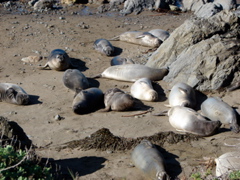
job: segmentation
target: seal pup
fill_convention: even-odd
[[[125,58],[118,56],[114,57],[112,60],[111,58],[110,65],[113,66],[117,65],[130,64],[135,64],[134,61],[133,61],[130,59]]]
[[[162,41],[165,41],[170,35],[171,34],[167,31],[160,29],[153,29],[149,31],[148,32],[158,38]]]
[[[140,79],[139,79],[133,83],[130,89],[131,95],[135,98],[140,99],[138,100],[153,101],[157,101],[158,99],[158,94],[153,88],[151,80],[147,78],[142,78]]]
[[[93,111],[98,107],[96,106],[103,104],[103,91],[98,88],[87,88],[89,89],[82,90],[76,93],[76,94],[74,97],[74,99],[72,105],[73,112],[77,114],[84,114],[89,113]]]
[[[201,108],[202,114],[208,118],[213,121],[217,121],[218,120],[222,122],[220,123],[227,124],[231,124],[231,129],[236,133],[238,133],[240,130],[237,120],[237,116],[236,113],[232,107],[217,97],[209,97],[201,104]]]
[[[220,128],[221,124],[221,122],[219,121],[210,121],[208,120],[203,116],[194,110],[190,108],[182,106],[174,106],[168,111],[169,121],[172,126],[178,131],[190,133],[201,136],[209,136],[214,134]]]
[[[150,179],[165,180],[170,180],[170,179],[165,170],[165,162],[163,156],[151,142],[145,139],[141,141],[141,143],[136,146],[133,151],[131,155],[131,158],[135,166],[145,173],[144,174]]]
[[[76,92],[80,90],[86,89],[89,88],[89,83],[87,79],[83,73],[81,73],[81,71],[77,69],[69,69],[64,72],[63,77],[62,79],[65,86],[70,89]]]
[[[5,102],[18,105],[25,105],[29,104],[30,99],[28,94],[19,86],[15,84],[9,83],[0,83],[0,100],[1,102]]]
[[[124,33],[123,33],[118,36],[115,37],[109,40],[117,40],[130,43],[144,46],[148,47],[155,48],[159,47],[162,43],[162,41],[161,40],[150,33],[148,32],[132,31],[128,31]]]
[[[134,82],[139,79],[144,77],[148,78],[152,81],[155,81],[162,80],[164,76],[168,74],[169,71],[168,68],[164,68],[158,69],[151,68],[147,66],[139,64],[124,64],[126,65],[121,65],[111,66],[106,69],[100,74],[92,77],[93,78],[97,78],[101,77],[118,80],[123,81]]]
[[[71,67],[74,67],[71,63],[70,59],[68,55],[64,50],[60,49],[53,49],[55,50],[51,51],[50,55],[49,55],[47,63],[42,67],[40,67],[40,69],[44,69],[49,68],[53,70],[60,71],[66,70],[67,69]]]
[[[196,106],[196,99],[195,92],[193,88],[187,84],[182,82],[180,82],[176,84],[171,88],[171,90],[169,94],[169,105],[166,105],[170,107],[177,106],[183,106],[193,108]]]
[[[216,165],[216,176],[224,179],[225,178],[227,179],[232,171],[239,171],[240,169],[240,152],[238,151],[231,151],[233,152],[228,152],[223,154],[217,158],[215,159]]]
[[[112,56],[114,52],[114,48],[110,42],[108,40],[104,39],[97,39],[94,43],[93,47],[95,47],[93,48],[101,53],[106,55],[107,56]]]
[[[134,99],[131,95],[127,94],[121,90],[117,88],[114,88],[107,90],[104,95],[104,99],[105,109],[100,111],[105,112],[112,110],[113,111],[123,111],[131,109],[134,105]]]

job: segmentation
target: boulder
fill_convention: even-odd
[[[225,10],[209,18],[199,18],[194,16],[187,20],[179,27],[172,32],[169,38],[165,41],[162,44],[150,57],[146,65],[150,67],[156,67],[160,68],[165,67],[169,67],[169,74],[163,79],[173,85],[179,82],[185,82],[191,86],[196,88],[199,90],[206,90],[219,89],[222,87],[226,87],[235,81],[239,80],[240,60],[239,62],[240,54],[240,40],[239,42],[240,34],[239,17],[234,12]]]

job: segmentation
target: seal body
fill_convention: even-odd
[[[72,105],[73,112],[77,114],[84,114],[89,113],[93,111],[99,106],[102,104],[103,104],[103,92],[98,88],[87,88],[89,89],[82,90],[75,95]]]
[[[231,151],[233,152],[228,152],[223,154],[217,158],[215,159],[216,165],[216,175],[217,177],[221,176],[221,178],[226,178],[229,176],[230,172],[235,171],[239,171],[240,167],[240,152],[238,151]]]
[[[118,56],[117,56],[113,58],[110,63],[112,67],[113,66],[117,65],[130,64],[135,64],[134,61],[133,61],[129,59]]]
[[[97,77],[103,77],[107,78],[112,79],[123,81],[134,82],[139,79],[144,77],[148,78],[153,81],[155,81],[162,80],[165,75],[167,75],[168,71],[168,69],[167,68],[157,69],[151,68],[147,66],[139,64],[126,64],[124,65],[110,66],[99,75],[101,76],[94,76]]]
[[[62,79],[65,86],[70,89],[76,92],[77,91],[89,88],[89,83],[87,79],[83,73],[82,73],[77,69],[69,69],[65,71]]]
[[[62,71],[67,69],[71,67],[72,65],[70,59],[68,55],[64,50],[60,49],[56,49],[52,51],[51,51],[50,55],[49,55],[47,63],[40,69],[45,69],[49,67],[50,69],[58,71]]]
[[[214,134],[218,130],[221,125],[221,122],[219,121],[209,121],[204,117],[192,109],[187,107],[181,106],[174,106],[168,111],[169,121],[172,126],[178,131],[180,131],[195,134],[201,136],[209,136]]]
[[[158,99],[158,94],[153,88],[151,80],[147,78],[143,78],[139,79],[133,83],[130,90],[131,94],[133,97],[141,100],[150,101],[157,101]]]
[[[0,100],[1,102],[5,102],[18,105],[25,105],[29,104],[30,99],[28,94],[19,86],[15,84],[7,83],[0,83]]]
[[[155,29],[148,31],[148,32],[158,38],[162,41],[165,41],[170,35],[171,34],[167,31],[160,29]]]
[[[237,117],[236,113],[233,108],[226,103],[221,100],[220,98],[216,97],[209,97],[201,104],[201,108],[202,114],[211,120],[214,121],[220,120],[222,124],[231,124],[232,131],[238,133],[240,129],[237,121]]]
[[[140,144],[135,147],[131,155],[131,158],[135,166],[145,173],[144,174],[150,179],[163,180],[168,180],[170,179],[165,170],[165,164],[164,159],[162,155],[151,142],[145,139],[143,140],[142,140]]]
[[[104,39],[98,39],[94,42],[94,46],[93,46],[95,50],[99,51],[101,53],[107,55],[105,56],[109,56],[113,55],[114,51],[114,47],[112,45],[108,40]]]
[[[175,84],[172,88],[169,94],[169,103],[170,107],[177,106],[183,106],[193,108],[196,106],[196,101],[195,92],[193,88],[187,84],[182,82]]]
[[[121,90],[117,88],[112,88],[114,89],[110,89],[105,92],[104,97],[105,110],[102,111],[111,111],[109,110],[118,111],[123,111],[131,109],[134,105],[134,98],[130,95],[125,93]]]
[[[162,42],[162,41],[150,33],[148,32],[132,31],[128,31],[124,33],[123,33],[116,37],[111,40],[119,40],[121,41],[130,43],[144,46],[149,47],[156,48],[160,46]]]

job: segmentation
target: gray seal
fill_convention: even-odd
[[[117,56],[112,59],[111,60],[110,65],[113,66],[117,65],[130,64],[135,64],[134,61],[133,61],[130,59],[125,58],[118,56]]]
[[[162,41],[165,41],[170,35],[171,34],[167,31],[160,29],[155,29],[148,31],[148,32],[158,38]]]
[[[139,79],[133,83],[130,89],[131,95],[135,98],[140,99],[138,100],[151,101],[157,101],[158,99],[158,94],[153,88],[151,80],[147,78],[142,78],[140,79]]]
[[[28,94],[19,86],[15,84],[7,83],[0,83],[0,100],[1,102],[5,102],[18,105],[25,105],[29,104],[30,99]]]
[[[65,71],[62,79],[65,86],[70,89],[76,92],[80,90],[86,89],[89,88],[89,84],[88,80],[82,72],[77,69],[69,69]]]
[[[164,68],[158,69],[151,68],[147,66],[139,64],[127,64],[123,65],[111,66],[106,69],[100,74],[92,77],[93,78],[97,78],[101,77],[118,80],[123,81],[134,82],[139,79],[142,78],[147,78],[151,80],[151,81],[155,81],[162,80],[164,76],[168,74],[168,68]]]
[[[169,121],[172,126],[178,131],[190,133],[200,136],[209,136],[215,134],[218,129],[220,128],[221,124],[221,122],[219,121],[210,121],[208,120],[203,116],[197,112],[190,108],[182,106],[174,106],[168,111]]]
[[[94,49],[100,52],[101,53],[106,55],[107,56],[112,56],[114,52],[114,48],[113,46],[108,40],[104,39],[98,39],[94,42],[94,46],[93,44]]]
[[[133,151],[131,155],[131,158],[135,166],[143,172],[149,179],[166,180],[170,180],[170,179],[165,170],[165,161],[163,157],[163,156],[151,142],[145,139],[141,141],[141,143],[136,146]]]
[[[176,84],[172,87],[172,88],[169,94],[169,105],[170,107],[177,106],[183,106],[193,108],[196,106],[196,98],[195,91],[192,87],[185,83],[181,82]]]
[[[74,98],[72,105],[73,112],[77,114],[84,114],[89,113],[95,110],[96,110],[97,107],[103,104],[103,91],[98,88],[87,88],[89,89],[82,90],[75,95]]]
[[[53,49],[55,50],[51,51],[50,55],[49,55],[47,63],[42,67],[40,67],[40,69],[44,69],[49,68],[53,70],[59,71],[63,71],[69,68],[74,67],[71,63],[70,59],[68,55],[64,50],[60,49]]]
[[[121,90],[117,88],[114,88],[107,90],[104,95],[104,99],[105,109],[101,111],[111,111],[109,110],[116,111],[125,111],[131,109],[134,105],[134,99],[131,95],[127,94]]]
[[[120,35],[113,38],[110,40],[117,40],[130,43],[144,46],[148,47],[155,48],[159,47],[162,43],[162,41],[161,40],[150,33],[149,32],[131,31],[127,31],[127,32],[120,34]]]
[[[236,113],[232,107],[217,97],[209,97],[201,104],[201,108],[202,114],[211,120],[214,121],[220,120],[222,124],[231,124],[232,131],[236,132],[237,134],[240,130],[237,120],[237,116]]]

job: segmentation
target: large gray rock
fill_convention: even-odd
[[[224,9],[222,8],[221,4],[217,3],[218,4],[212,3],[208,3],[203,5],[199,8],[199,9],[194,12],[194,13],[197,17],[208,18],[216,14],[222,10]]]
[[[239,78],[240,62],[239,60],[240,56],[239,49],[240,51],[240,34],[239,17],[231,11],[223,11],[207,19],[193,17],[187,20],[171,34],[169,38],[155,51],[149,59],[146,65],[150,67],[169,67],[169,74],[163,79],[173,85],[178,82],[185,82],[194,87],[200,90],[205,90],[218,89],[230,85],[232,81],[237,81]]]

